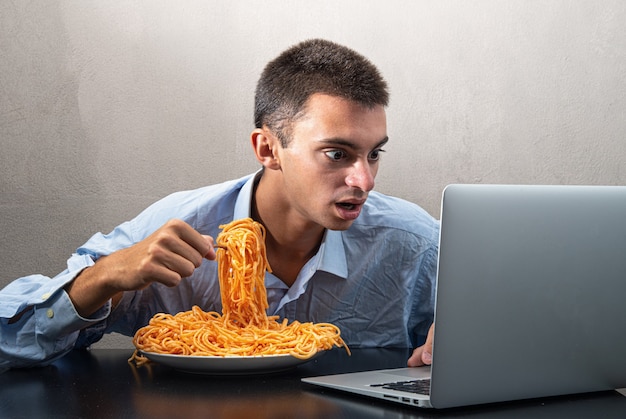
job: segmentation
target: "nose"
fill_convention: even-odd
[[[365,192],[371,191],[374,187],[375,183],[376,169],[375,165],[371,165],[367,162],[362,162],[358,161],[352,166],[346,178],[346,184],[351,187],[360,189]]]

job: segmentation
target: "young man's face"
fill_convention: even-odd
[[[295,210],[307,222],[312,222],[333,230],[346,230],[358,216],[369,193],[374,187],[374,180],[377,172],[382,148],[387,141],[386,122],[386,114],[383,106],[368,108],[342,98],[321,94],[315,94],[308,100],[305,110],[305,115],[292,125],[290,142],[286,148],[278,148],[284,191],[284,198],[288,200],[291,210]]]

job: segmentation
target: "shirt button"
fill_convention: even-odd
[[[48,309],[46,314],[47,314],[48,319],[49,318],[53,318],[54,317],[54,313],[53,309]]]
[[[50,293],[46,293],[42,295],[41,298],[44,302],[46,300],[50,297]]]

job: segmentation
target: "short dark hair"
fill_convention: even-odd
[[[347,47],[322,39],[313,39],[302,42],[291,47],[267,64],[258,81],[255,96],[255,111],[254,115],[256,128],[268,127],[278,136],[283,146],[287,146],[290,136],[290,124],[298,117],[310,96],[316,93],[322,93],[345,98],[371,108],[377,105],[387,106],[389,98],[386,81],[382,77],[377,69],[367,58]]]

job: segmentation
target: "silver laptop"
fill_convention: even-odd
[[[610,186],[467,185],[449,185],[443,192],[432,367],[407,368],[304,378],[305,382],[421,407],[443,408],[607,390],[626,387],[626,187]],[[425,381],[425,390],[416,390]]]

